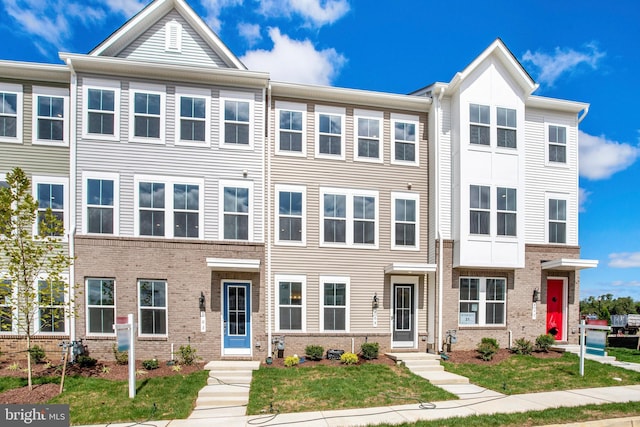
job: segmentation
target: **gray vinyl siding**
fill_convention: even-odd
[[[350,105],[335,105],[346,107],[345,160],[315,159],[315,106],[308,102],[306,121],[306,158],[273,154],[277,140],[273,108],[270,120],[272,131],[271,152],[271,178],[270,189],[273,202],[271,220],[268,225],[271,229],[272,251],[271,261],[274,310],[278,308],[276,275],[297,274],[306,275],[306,308],[307,332],[321,331],[320,319],[321,299],[320,276],[347,276],[350,280],[350,333],[389,333],[391,308],[390,275],[385,275],[384,268],[393,262],[428,263],[428,172],[427,114],[399,111],[392,112],[419,117],[419,167],[391,164],[391,111],[384,111],[383,128],[383,163],[372,163],[353,160],[354,140],[354,108],[374,109]],[[331,187],[349,190],[370,190],[378,192],[378,245],[376,249],[321,247],[319,234],[322,220],[320,193],[321,187]],[[293,247],[276,244],[277,200],[275,185],[306,185],[306,247]],[[419,194],[420,251],[391,250],[391,212],[392,192],[399,192]],[[418,328],[424,334],[426,326],[424,274],[415,274],[421,278],[416,297],[421,301]],[[373,327],[371,301],[376,292],[381,302],[378,312],[378,327]]]
[[[526,244],[545,244],[545,233],[547,225],[545,193],[567,193],[567,245],[578,245],[578,213],[579,207],[577,178],[578,174],[578,140],[577,119],[575,115],[558,113],[536,109],[528,108],[525,115],[526,191],[525,203],[526,233]],[[545,164],[547,145],[545,128],[548,124],[563,125],[567,127],[567,167],[550,166]]]
[[[229,68],[221,58],[187,22],[176,10],[173,10],[155,24],[117,55],[118,57],[142,61],[149,61],[174,64],[202,66],[207,65],[213,65],[224,68]],[[182,25],[182,52],[170,52],[165,50],[165,27],[166,23],[174,20]]]
[[[84,217],[82,199],[83,191],[82,172],[119,173],[119,236],[135,236],[134,221],[136,206],[134,195],[134,175],[154,175],[172,177],[204,179],[204,240],[219,240],[219,180],[231,180],[243,182],[253,182],[253,234],[248,241],[264,242],[263,150],[264,146],[264,104],[262,90],[253,90],[253,146],[253,150],[232,149],[219,146],[220,129],[219,104],[220,87],[205,87],[211,90],[211,146],[194,147],[175,144],[175,82],[154,82],[154,84],[164,84],[166,88],[166,99],[165,144],[129,142],[129,81],[123,79],[121,83],[120,104],[120,141],[105,141],[81,138],[84,123],[82,79],[79,79],[77,120],[78,124],[77,165],[77,179],[76,210],[79,233],[82,228]],[[247,170],[247,177],[243,177],[243,170]]]

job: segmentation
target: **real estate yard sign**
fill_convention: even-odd
[[[584,377],[584,361],[585,353],[598,356],[606,356],[605,348],[607,335],[611,328],[609,326],[601,325],[593,325],[595,324],[586,325],[584,320],[582,320],[580,326],[580,375]]]

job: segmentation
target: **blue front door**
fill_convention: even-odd
[[[225,354],[250,354],[251,348],[251,328],[250,293],[251,287],[250,283],[242,282],[224,282],[223,291],[224,304],[223,315],[223,341]]]

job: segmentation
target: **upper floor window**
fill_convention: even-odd
[[[176,98],[178,101],[176,122],[179,123],[179,129],[176,129],[176,143],[188,145],[208,145],[210,140],[210,91],[187,88],[176,88]]]
[[[470,185],[470,234],[490,235],[490,187],[486,186]]]
[[[316,156],[321,157],[328,157],[344,159],[344,125],[345,109],[336,107],[316,106]]]
[[[97,334],[114,335],[113,326],[115,322],[115,280],[111,279],[97,278],[88,278],[86,282],[87,308],[87,334]]]
[[[305,128],[305,115],[306,105],[286,102],[276,101],[277,127],[278,131],[277,136],[277,150],[279,153],[296,154],[305,154],[305,140],[304,136]]]
[[[392,130],[392,163],[411,164],[418,165],[418,121],[417,117],[407,116],[391,114]]]
[[[250,240],[252,229],[252,212],[251,199],[252,188],[250,184],[242,181],[220,181],[222,199],[220,205],[221,206],[220,219],[222,239],[227,240]]]
[[[84,80],[85,118],[85,122],[83,136],[112,140],[117,140],[119,137],[119,110],[120,82],[86,79]]]
[[[0,141],[5,142],[15,142],[20,143],[22,138],[22,86],[13,84],[0,83]]]
[[[140,236],[172,237],[185,238],[201,238],[202,204],[202,198],[201,189],[204,185],[202,180],[187,178],[172,178],[148,176],[139,176],[134,179],[137,183],[137,196],[138,204],[137,229]]]
[[[566,204],[566,200],[560,199],[548,199],[548,239],[549,243],[566,243],[567,213]]]
[[[13,306],[11,303],[14,293],[12,283],[10,280],[0,280],[0,333],[4,333],[13,332],[14,328],[14,323]]]
[[[321,326],[323,331],[339,331],[348,332],[349,328],[349,303],[348,299],[349,289],[349,279],[344,277],[320,277],[322,297],[321,310]]]
[[[516,136],[517,134],[516,127],[516,110],[512,109],[497,107],[497,147],[517,148]]]
[[[69,109],[68,104],[69,95],[67,89],[50,88],[40,87],[33,87],[34,103],[34,110],[33,115],[35,139],[34,137],[34,143],[51,144],[68,144],[68,137],[67,133],[68,125],[68,113]]]
[[[392,193],[392,248],[397,249],[417,249],[419,232],[418,227],[418,211],[419,197],[417,194],[399,193]]]
[[[221,100],[223,113],[222,118],[223,133],[222,138],[223,144],[232,147],[252,147],[251,127],[252,111],[252,94],[244,93],[231,93],[221,92]]]
[[[567,163],[566,148],[566,127],[561,126],[549,125],[548,128],[548,158],[549,162],[563,163]]]
[[[276,311],[278,330],[283,331],[287,330],[292,331],[305,331],[305,306],[306,276],[276,276],[276,281],[278,288],[278,310]]]
[[[85,232],[89,233],[104,234],[117,234],[118,208],[118,187],[119,179],[117,175],[85,172],[83,175],[85,184]]]
[[[167,336],[167,318],[168,314],[167,305],[168,300],[167,289],[167,282],[162,280],[138,280],[139,297],[138,300],[139,316],[139,336]]]
[[[331,245],[336,244],[344,244],[365,247],[376,247],[378,239],[378,192],[357,190],[321,189],[321,208],[323,215],[321,226],[322,243]]]
[[[464,326],[473,325],[484,326],[505,325],[506,301],[506,279],[502,278],[466,277],[460,278],[459,295],[459,325]]]
[[[497,187],[497,234],[503,236],[516,236],[517,226],[517,204],[516,189],[510,188],[505,188]]]
[[[305,188],[292,186],[276,186],[276,191],[278,199],[277,224],[278,229],[277,240],[280,243],[291,243],[304,244],[305,238]]]
[[[380,112],[355,110],[354,115],[354,119],[357,125],[357,148],[354,148],[355,154],[355,159],[359,160],[376,161],[382,161],[382,145],[381,140],[382,122],[383,114]]]
[[[490,145],[490,107],[485,105],[470,104],[470,144]]]
[[[144,84],[132,83],[130,87],[132,109],[131,110],[131,127],[133,132],[130,136],[130,140],[145,142],[164,142],[164,122],[165,118],[164,107],[164,101],[165,97],[164,88],[157,86],[153,86]]]
[[[65,196],[68,183],[68,179],[63,177],[54,177],[32,176],[32,184],[35,198],[38,202],[38,220],[34,233],[39,234],[41,230],[40,228],[45,220],[47,210],[50,209],[53,215],[62,224],[63,230],[53,231],[51,235],[63,236],[68,226],[68,203]]]

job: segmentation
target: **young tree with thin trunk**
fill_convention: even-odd
[[[0,312],[0,330],[13,330],[26,338],[28,381],[29,389],[32,390],[32,377],[31,356],[32,340],[35,335],[43,331],[65,333],[65,318],[70,315],[73,303],[70,299],[70,285],[64,277],[72,262],[63,245],[64,227],[63,221],[55,215],[50,208],[45,210],[39,209],[38,203],[32,195],[30,181],[22,169],[16,168],[5,177],[6,187],[0,188],[0,303],[4,302]]]

